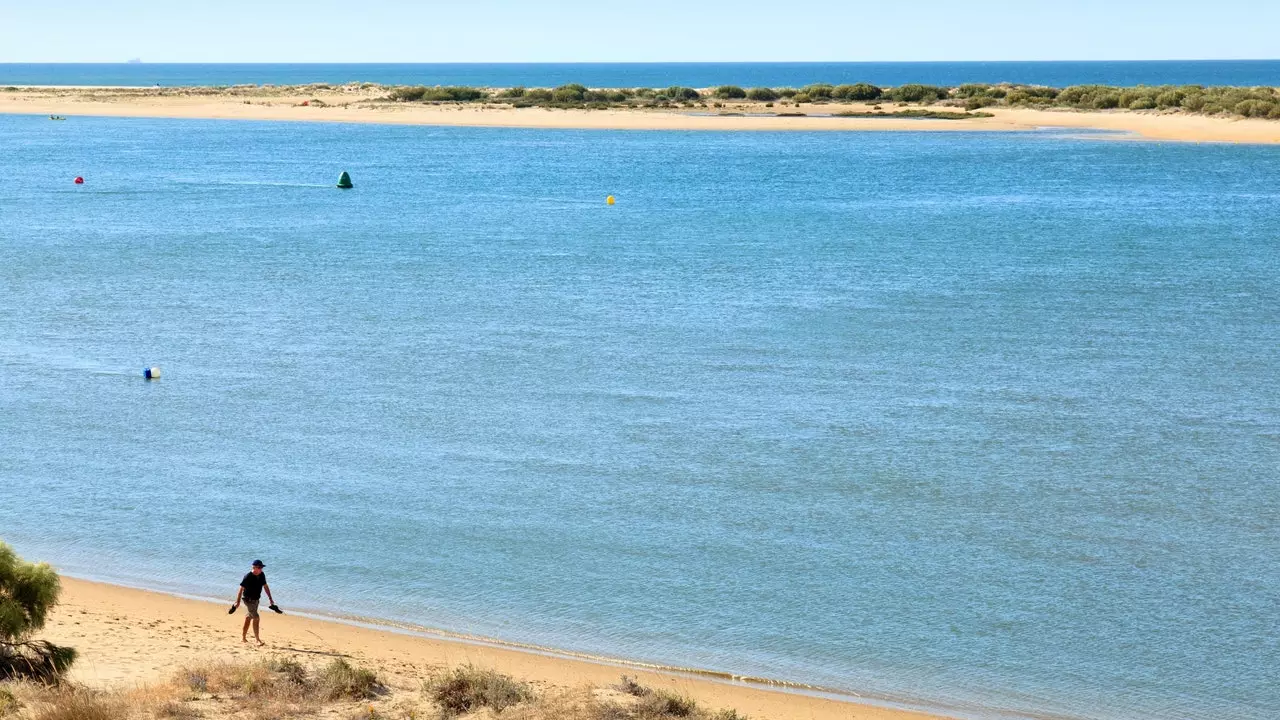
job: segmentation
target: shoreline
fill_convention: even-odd
[[[948,717],[904,701],[785,684],[765,685],[766,679],[735,678],[729,673],[691,668],[673,668],[452,634],[379,621],[301,612],[277,616],[264,612],[263,636],[269,647],[262,649],[242,645],[235,636],[242,615],[229,619],[221,602],[125,586],[63,575],[63,597],[41,637],[76,648],[81,654],[71,673],[72,680],[99,688],[148,685],[162,682],[179,667],[193,662],[239,660],[279,653],[352,657],[373,667],[403,687],[416,687],[416,681],[437,668],[470,663],[494,668],[528,682],[563,689],[614,684],[622,674],[635,675],[645,683],[683,693],[711,707],[733,708],[749,716],[785,720],[832,720],[857,717],[866,720],[938,720]]]
[[[834,103],[800,108],[804,116],[778,114],[778,108],[741,104],[723,109],[580,109],[516,108],[506,105],[441,103],[437,104],[380,102],[381,91],[358,88],[319,90],[300,88],[220,91],[212,88],[165,89],[164,93],[122,88],[30,88],[0,92],[0,114],[74,117],[103,117],[318,122],[428,126],[600,130],[719,131],[825,131],[1026,132],[1047,129],[1105,131],[1107,139],[1218,143],[1280,144],[1280,121],[1231,118],[1151,111],[1076,111],[997,107],[983,109],[992,116],[951,119],[892,117],[836,117],[837,112],[869,112],[871,105],[855,103]],[[951,110],[955,108],[930,106],[924,109]]]

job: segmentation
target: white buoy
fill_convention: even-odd
[[[148,367],[144,369],[143,374],[144,378],[148,380],[158,380],[161,376],[161,369],[158,367]]]

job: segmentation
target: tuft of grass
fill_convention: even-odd
[[[650,689],[640,684],[636,679],[626,675],[623,675],[619,684],[613,687],[619,691],[637,697],[642,697],[650,693]]]
[[[57,694],[49,705],[41,709],[35,716],[34,720],[125,720],[128,714],[125,706],[116,698],[84,690],[67,690]]]
[[[274,658],[267,661],[267,667],[274,672],[278,673],[284,677],[287,681],[297,685],[305,685],[307,682],[307,671],[305,667],[294,658]]]
[[[440,706],[445,716],[450,717],[468,713],[483,707],[491,708],[497,714],[509,707],[533,699],[534,695],[530,687],[494,670],[467,665],[440,674],[427,681],[423,687],[424,692]]]
[[[164,720],[195,720],[203,716],[199,710],[183,702],[169,701],[158,706],[155,711],[155,717]]]
[[[319,672],[316,679],[316,687],[323,699],[334,700],[345,698],[363,699],[373,697],[384,689],[374,672],[367,669],[353,666],[341,658],[336,658]]]
[[[11,691],[5,688],[0,688],[0,717],[16,712],[23,706]]]
[[[694,700],[686,696],[679,695],[663,690],[653,690],[638,701],[635,708],[640,717],[645,719],[684,718],[692,717],[697,709],[697,705]]]

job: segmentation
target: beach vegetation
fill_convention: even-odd
[[[873,101],[881,97],[883,91],[880,87],[867,83],[857,83],[850,85],[840,85],[833,89],[832,96],[837,99],[859,102]]]
[[[665,690],[651,688],[641,684],[633,678],[624,675],[620,683],[612,688],[629,697],[621,700],[597,701],[590,716],[595,720],[671,720],[679,718],[687,718],[691,720],[747,720],[733,709],[714,712],[703,709],[692,698]]]
[[[0,682],[0,717],[12,716],[19,720],[189,720],[229,718],[240,720],[299,720],[322,717],[374,720],[474,717],[512,717],[529,720],[748,720],[735,710],[705,708],[690,697],[662,688],[650,688],[629,677],[611,688],[552,687],[542,692],[506,674],[470,665],[441,670],[423,682],[420,694],[385,688],[373,696],[355,692],[331,693],[321,679],[332,665],[309,665],[292,656],[276,656],[252,663],[212,663],[184,669],[167,682],[156,685],[93,690],[68,683],[49,685],[26,682]],[[203,678],[194,686],[191,678]]]
[[[943,110],[936,110],[921,108],[911,108],[892,112],[874,111],[869,112],[847,111],[833,113],[834,117],[880,118],[897,117],[954,120],[993,117],[993,113],[977,112],[959,112]]]
[[[128,715],[128,708],[122,700],[109,694],[78,688],[68,688],[54,695],[57,701],[44,705],[35,715],[35,720],[124,720]]]
[[[415,86],[394,88],[388,95],[391,100],[401,102],[467,102],[489,97],[485,90],[479,88],[459,86],[438,87]]]
[[[776,92],[779,98],[784,98],[789,99],[795,96],[798,92],[795,88],[784,87],[776,90]]]
[[[500,713],[507,708],[532,699],[534,695],[530,687],[506,675],[493,670],[466,665],[438,674],[425,682],[423,688],[424,693],[439,705],[447,718],[460,715],[484,708],[489,708],[496,713]]]
[[[701,97],[699,92],[693,88],[680,86],[672,86],[663,91],[664,96],[672,100],[681,101],[696,100]]]
[[[885,96],[888,100],[903,102],[931,102],[949,97],[949,89],[936,86],[912,83],[883,91]]]
[[[715,97],[723,99],[742,99],[747,97],[747,91],[740,87],[733,85],[723,85],[714,89],[713,94]]]
[[[799,104],[809,102],[811,102],[811,97],[807,93],[803,92],[798,92],[791,98],[793,103]]]
[[[800,92],[815,100],[822,99],[828,99],[832,98],[835,87],[829,84],[821,83],[807,85],[802,88]]]
[[[952,93],[955,97],[962,98],[969,98],[981,96],[986,96],[988,92],[993,86],[986,84],[969,83],[963,84],[954,89]]]
[[[746,99],[756,101],[772,101],[777,100],[779,96],[777,92],[771,88],[763,87],[750,88],[746,93]]]
[[[19,678],[57,683],[74,662],[77,653],[74,649],[35,639],[34,635],[43,629],[49,614],[57,604],[61,589],[60,578],[47,563],[30,563],[19,557],[8,544],[0,542],[0,679]]]
[[[335,700],[344,698],[363,699],[373,697],[383,689],[375,673],[369,669],[352,665],[342,658],[336,658],[317,673],[315,685],[324,700]],[[275,671],[287,681],[306,686],[305,681],[299,682],[296,675],[287,667]]]
[[[514,86],[503,90],[498,93],[497,97],[502,98],[519,98],[524,97],[527,89],[523,86]]]

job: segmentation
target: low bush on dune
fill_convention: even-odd
[[[245,699],[268,699],[297,703],[318,703],[344,699],[367,699],[375,696],[384,689],[373,671],[352,665],[342,658],[335,659],[312,674],[301,663],[291,658],[275,658],[251,664],[212,663],[207,665],[185,668],[178,673],[177,683],[195,692],[229,696]]]
[[[343,659],[337,658],[319,672],[316,678],[315,685],[322,699],[335,700],[344,698],[363,699],[375,696],[382,688],[375,673],[367,669],[352,666]]]
[[[674,720],[682,717],[691,720],[746,720],[745,716],[739,715],[735,710],[709,711],[702,708],[691,698],[664,690],[650,688],[639,683],[634,679],[624,675],[620,683],[612,688],[635,698],[632,702],[598,701],[593,705],[589,714],[592,720]]]
[[[507,708],[533,699],[533,692],[528,686],[496,671],[467,665],[445,672],[430,679],[423,686],[424,693],[440,706],[447,717],[465,714],[483,708],[490,708],[496,713],[500,713]]]
[[[392,89],[387,96],[390,100],[398,102],[467,102],[487,98],[489,93],[478,88],[458,86],[436,87],[418,86],[414,87],[400,87]]]
[[[672,86],[661,92],[670,100],[681,101],[696,100],[701,97],[700,93],[696,90],[692,88],[679,86]]]
[[[823,83],[811,84],[801,88],[800,92],[806,95],[813,100],[823,100],[832,98],[835,87],[829,84]]]
[[[856,102],[865,102],[875,100],[881,97],[883,91],[880,87],[867,83],[857,83],[857,84],[837,86],[832,92],[832,97],[842,100],[846,100]]]
[[[714,97],[722,99],[742,99],[747,98],[747,91],[738,86],[730,85],[724,85],[714,89],[713,93]]]
[[[912,83],[883,91],[883,98],[890,101],[907,102],[931,102],[949,97],[949,90],[942,87]]]

